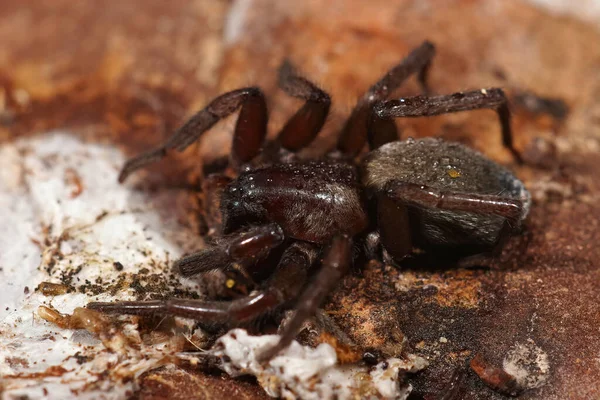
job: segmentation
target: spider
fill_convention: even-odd
[[[295,308],[295,314],[284,328],[278,344],[264,351],[260,357],[267,361],[290,344],[306,319],[311,317],[340,280],[349,270],[357,253],[398,263],[416,248],[436,254],[457,253],[463,262],[478,262],[494,255],[511,235],[517,234],[530,209],[530,196],[523,184],[510,171],[461,144],[430,138],[400,140],[393,118],[417,117],[480,109],[494,109],[499,116],[503,143],[518,162],[523,162],[519,153],[513,146],[507,98],[501,89],[495,88],[434,96],[428,95],[427,76],[435,50],[434,45],[426,41],[412,51],[370,88],[358,102],[342,130],[335,149],[318,159],[302,160],[294,154],[310,144],[322,127],[330,109],[330,96],[299,74],[289,62],[284,62],[279,71],[279,85],[287,94],[305,100],[304,105],[289,119],[275,139],[266,144],[267,111],[264,94],[256,87],[238,89],[219,96],[196,114],[159,148],[131,159],[124,166],[118,179],[121,183],[133,172],[166,156],[169,150],[183,151],[220,120],[240,109],[233,137],[230,165],[238,173],[234,179],[216,173],[204,178],[206,213],[219,233],[212,246],[176,261],[173,266],[182,276],[189,277],[216,269],[249,268],[268,269],[267,257],[277,254],[277,262],[266,278],[248,295],[225,301],[174,299],[163,301],[91,302],[89,308],[111,313],[141,315],[166,314],[230,326],[250,322],[267,313],[286,308]],[[425,94],[396,100],[386,100],[411,74],[416,74]],[[359,154],[367,141],[370,151],[360,159]],[[314,263],[317,267],[316,273],[309,274]]]

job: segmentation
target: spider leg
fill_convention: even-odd
[[[350,157],[356,156],[363,147],[367,139],[367,127],[373,105],[384,100],[410,76],[418,72],[418,80],[424,91],[428,93],[427,76],[435,50],[433,43],[426,41],[410,53],[397,65],[390,70],[364,94],[355,107],[343,128],[337,144],[337,150]],[[372,139],[376,142],[397,140],[397,134],[395,124],[391,121],[375,121],[378,126],[377,135],[383,138]]]
[[[151,315],[162,314],[189,318],[208,323],[216,323],[234,325],[250,321],[272,310],[297,296],[306,281],[307,272],[316,257],[316,253],[310,244],[293,243],[283,254],[276,271],[266,283],[266,287],[254,294],[231,301],[208,301],[188,299],[180,299],[147,301],[109,302],[94,302],[87,304],[88,308],[112,314]]]
[[[179,299],[147,301],[103,302],[91,302],[86,307],[105,313],[149,316],[158,315],[170,315],[193,319],[204,322],[224,324],[230,321],[242,322],[251,317],[277,306],[281,301],[276,291],[266,290],[253,295],[230,301],[206,301],[190,299]]]
[[[385,224],[380,224],[380,234],[386,241],[387,249],[394,252],[394,257],[399,259],[403,255],[409,254],[412,247],[412,238],[408,235],[398,235],[397,231],[404,232],[410,232],[410,227],[409,217],[406,206],[413,206],[500,216],[505,218],[492,251],[469,256],[458,261],[460,267],[470,267],[479,265],[497,256],[510,236],[521,223],[523,204],[521,200],[494,195],[463,193],[438,190],[427,186],[399,181],[392,181],[386,185],[384,192],[378,195],[378,218],[385,220],[393,219],[396,223],[392,226]]]
[[[238,166],[249,161],[256,156],[259,152],[266,134],[267,118],[267,109],[264,96],[260,89],[253,87],[249,87],[228,92],[216,98],[203,109],[190,118],[186,123],[175,132],[173,136],[157,149],[139,155],[127,161],[119,174],[119,182],[123,182],[131,173],[149,164],[157,161],[165,157],[168,150],[182,151],[198,139],[217,122],[231,114],[241,106],[241,110],[237,122],[233,139],[231,157],[233,164]]]
[[[278,343],[274,346],[266,350],[260,355],[260,359],[264,360],[268,360],[272,358],[280,351],[287,347],[295,337],[305,320],[315,314],[318,308],[323,302],[327,296],[349,269],[351,264],[351,257],[352,241],[350,237],[346,235],[334,237],[325,257],[320,270],[298,299],[297,306],[295,314],[289,323],[284,329],[283,333]]]
[[[269,224],[251,228],[252,229],[237,233],[226,238],[219,244],[184,257],[176,261],[173,266],[183,277],[188,277],[212,270],[221,269],[225,269],[236,263],[243,266],[257,261],[266,257],[271,250],[283,243],[284,235],[278,224]]]
[[[497,241],[491,251],[472,255],[462,258],[457,261],[457,267],[462,268],[470,268],[489,264],[491,260],[497,258],[500,254],[506,243],[511,236],[513,228],[509,222],[505,220],[499,233]]]
[[[506,218],[510,225],[514,227],[519,226],[522,214],[523,204],[521,200],[489,194],[478,194],[443,191],[422,185],[398,181],[393,181],[386,185],[386,195],[392,200],[406,204],[439,209],[497,215]]]
[[[497,113],[500,121],[503,145],[510,151],[517,162],[522,163],[522,157],[513,144],[513,137],[510,122],[510,113],[506,96],[502,90],[498,88],[484,89],[439,96],[417,96],[382,102],[374,106],[372,117],[375,121],[371,125],[376,129],[381,120],[403,117],[412,117],[431,116],[456,112],[483,109],[494,109]],[[370,135],[378,135],[374,130]]]
[[[276,141],[281,147],[292,152],[297,151],[305,147],[314,140],[324,124],[330,108],[331,102],[330,96],[310,81],[300,76],[290,62],[285,60],[279,70],[279,85],[282,90],[289,95],[306,101],[304,105],[289,119],[278,135]]]

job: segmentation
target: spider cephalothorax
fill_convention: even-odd
[[[304,106],[291,118],[273,141],[265,144],[267,113],[264,96],[258,88],[239,89],[219,96],[182,126],[161,148],[128,160],[119,177],[121,182],[132,172],[165,156],[169,149],[183,150],[221,119],[241,108],[231,150],[231,164],[239,173],[233,180],[220,175],[205,176],[204,186],[208,217],[221,213],[209,221],[219,235],[212,246],[177,261],[174,266],[183,276],[193,276],[210,270],[267,266],[266,257],[279,254],[272,272],[248,295],[229,301],[173,300],[145,302],[90,303],[88,307],[108,312],[136,314],[162,313],[229,325],[251,321],[265,313],[285,307],[296,308],[296,313],[286,327],[278,345],[263,354],[267,359],[289,344],[304,321],[311,316],[351,266],[354,252],[364,250],[369,257],[385,257],[386,261],[399,262],[416,247],[433,252],[455,250],[463,259],[478,260],[498,250],[508,236],[517,232],[529,210],[530,196],[523,184],[506,169],[463,145],[430,138],[399,140],[393,118],[436,115],[444,113],[490,108],[496,110],[500,119],[503,142],[519,163],[522,158],[513,147],[507,101],[501,89],[486,89],[440,96],[420,96],[388,101],[387,97],[411,74],[417,73],[422,87],[426,90],[426,74],[434,53],[434,46],[427,41],[413,51],[369,90],[358,103],[343,129],[336,148],[317,160],[298,160],[293,153],[306,146],[315,138],[325,121],[330,107],[330,97],[309,81],[297,75],[288,62],[280,68],[280,86],[286,93],[305,100]],[[309,270],[317,260],[322,260],[319,270],[309,280]],[[371,151],[357,161],[358,156],[367,141]]]

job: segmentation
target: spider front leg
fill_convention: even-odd
[[[251,295],[230,301],[208,301],[185,299],[174,299],[163,301],[134,301],[109,303],[105,302],[94,302],[87,304],[88,308],[107,313],[119,314],[144,315],[148,316],[157,315],[170,315],[194,319],[206,323],[215,323],[233,326],[248,322],[275,309],[279,306],[295,298],[305,283],[308,270],[316,258],[316,251],[312,246],[304,243],[295,243],[285,250],[275,272],[265,283],[264,288]]]
[[[432,116],[456,112],[483,109],[492,109],[496,111],[500,122],[503,145],[508,149],[519,164],[523,162],[521,155],[515,148],[513,144],[513,137],[510,122],[510,113],[507,99],[503,91],[498,88],[491,88],[439,96],[417,96],[382,102],[373,107],[371,126],[369,137],[380,135],[377,130],[377,124],[381,124],[386,120],[390,121],[394,118],[403,117],[413,117]]]
[[[178,271],[183,277],[188,277],[212,270],[229,268],[233,263],[243,266],[253,263],[266,257],[272,249],[282,244],[284,239],[284,235],[280,226],[275,223],[251,228],[249,230],[236,233],[223,239],[216,245],[184,257],[178,260],[173,264],[173,268]]]
[[[274,346],[266,350],[260,355],[260,359],[264,361],[270,360],[279,352],[287,347],[296,336],[304,321],[314,315],[317,310],[334,287],[338,284],[340,279],[346,274],[351,265],[351,259],[352,241],[350,237],[346,235],[342,235],[334,238],[325,256],[320,270],[309,284],[297,301],[295,314],[285,329],[278,343]]]
[[[241,107],[233,138],[231,154],[231,160],[236,167],[248,162],[256,156],[260,150],[266,135],[267,119],[267,109],[265,99],[261,89],[250,87],[228,92],[214,99],[211,103],[188,120],[182,127],[177,130],[173,136],[157,149],[137,156],[127,161],[119,174],[119,182],[123,182],[133,172],[165,157],[168,150],[182,151],[198,139],[215,124]]]

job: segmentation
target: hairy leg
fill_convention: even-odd
[[[522,215],[523,204],[520,200],[494,195],[463,193],[442,191],[427,186],[404,182],[396,181],[389,183],[386,187],[386,194],[390,199],[404,203],[425,207],[439,209],[497,215],[505,218],[514,227],[520,225],[520,219]]]
[[[373,105],[384,100],[410,76],[418,72],[418,79],[424,91],[428,93],[427,74],[433,57],[435,53],[435,49],[432,43],[426,41],[411,52],[397,65],[390,70],[376,83],[368,90],[358,102],[344,126],[338,141],[337,150],[346,156],[353,157],[357,155],[363,147],[367,139],[368,125]],[[377,134],[385,132],[386,140],[397,137],[396,128],[393,122],[375,122],[382,125]],[[372,141],[379,142],[383,141],[375,137]]]
[[[198,252],[184,257],[178,260],[173,264],[173,268],[178,271],[183,276],[188,277],[212,270],[229,268],[233,263],[243,265],[253,263],[266,257],[271,250],[283,243],[284,235],[280,227],[276,224],[270,224],[261,226],[254,227],[246,231],[239,232],[222,239],[217,245],[209,247]]]
[[[498,235],[498,240],[491,251],[468,256],[458,260],[456,266],[460,268],[473,268],[473,267],[489,265],[491,261],[497,258],[501,254],[502,250],[510,237],[514,229],[506,219]]]
[[[352,241],[349,236],[344,235],[335,237],[332,242],[323,261],[322,266],[320,270],[298,299],[296,307],[296,313],[289,323],[285,328],[280,340],[276,345],[271,348],[265,350],[259,357],[263,360],[268,360],[272,358],[280,351],[287,347],[295,337],[305,320],[313,316],[326,297],[339,282],[349,269],[351,264],[351,257]]]
[[[285,60],[279,71],[279,85],[288,95],[305,100],[305,104],[289,119],[277,137],[276,142],[285,149],[291,151],[298,151],[313,141],[325,122],[330,108],[331,103],[330,96],[313,83],[299,75],[289,61]]]
[[[392,227],[384,223],[380,225],[380,232],[386,243],[386,250],[390,251],[397,260],[411,252],[412,244],[409,225],[408,206],[477,213],[487,215],[496,215],[504,218],[503,224],[492,250],[462,258],[458,262],[458,266],[466,268],[475,266],[488,264],[490,260],[498,256],[507,240],[521,223],[523,205],[520,200],[496,195],[488,195],[452,192],[435,189],[427,186],[399,181],[394,181],[387,184],[384,192],[379,194],[378,211],[379,218],[397,221]],[[398,232],[405,232],[405,234],[398,234]]]
[[[510,113],[507,99],[503,91],[497,88],[491,88],[438,96],[417,96],[382,102],[373,106],[372,123],[373,131],[369,135],[378,136],[377,124],[382,124],[381,120],[389,120],[400,117],[413,117],[432,116],[456,112],[483,109],[492,109],[496,111],[500,122],[503,145],[511,152],[517,162],[522,163],[522,158],[519,152],[514,148],[512,132],[510,122]]]
[[[123,182],[133,172],[165,157],[168,150],[182,151],[198,139],[215,124],[241,107],[233,138],[231,158],[234,165],[238,166],[249,161],[259,153],[266,134],[267,118],[267,110],[264,96],[259,88],[250,87],[232,91],[224,94],[215,99],[203,109],[193,116],[180,128],[175,132],[173,136],[157,149],[137,156],[127,161],[119,174],[119,182]]]

